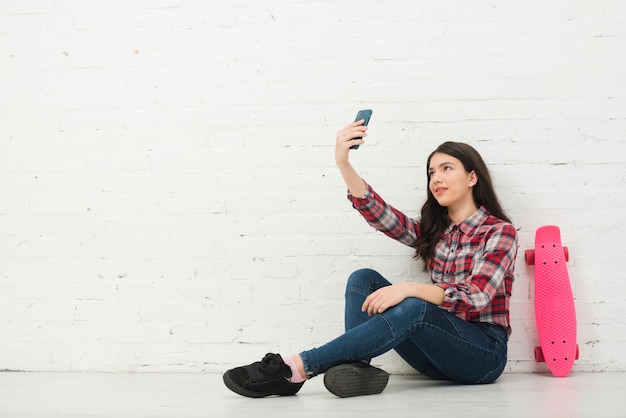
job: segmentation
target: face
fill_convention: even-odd
[[[477,181],[477,177],[474,171],[467,172],[460,160],[447,154],[439,153],[435,153],[431,158],[428,170],[429,180],[429,188],[434,197],[441,206],[451,209],[459,209],[466,207],[475,206],[472,193],[472,189]]]

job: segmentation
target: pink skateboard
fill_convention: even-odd
[[[576,337],[576,318],[574,300],[566,264],[569,255],[567,247],[562,247],[559,227],[555,226],[544,226],[537,229],[535,239],[535,250],[525,250],[525,260],[527,265],[534,264],[535,288],[535,309],[537,329],[541,346],[535,348],[535,361],[540,362],[545,361],[553,375],[560,377],[565,377],[570,373],[575,359],[578,359],[579,353]]]

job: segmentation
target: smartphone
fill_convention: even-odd
[[[367,126],[371,117],[372,113],[372,109],[367,109],[358,111],[355,121],[355,122],[364,119],[365,121],[363,125],[363,126]],[[352,149],[358,149],[360,145],[354,145],[349,148]],[[354,140],[358,140],[363,138],[361,137],[357,137],[359,138],[354,138]]]

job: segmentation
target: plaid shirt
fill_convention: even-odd
[[[483,206],[479,210],[459,225],[451,224],[443,233],[436,247],[434,256],[428,266],[432,283],[444,289],[445,297],[441,308],[453,313],[464,320],[497,324],[503,327],[510,333],[509,305],[514,277],[514,268],[517,251],[517,233],[514,226],[491,215]],[[406,245],[414,248],[420,233],[420,225],[417,220],[410,218],[387,203],[371,188],[368,184],[364,198],[356,198],[348,194],[348,198],[370,225],[390,237]]]

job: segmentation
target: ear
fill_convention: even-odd
[[[475,186],[478,182],[478,177],[475,171],[473,169],[469,174],[468,179],[468,183],[469,187],[471,187]]]

